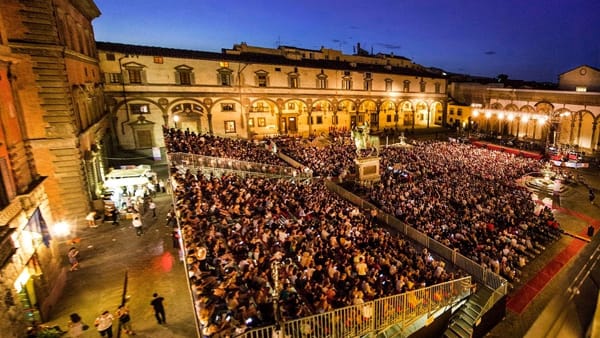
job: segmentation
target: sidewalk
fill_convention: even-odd
[[[126,271],[128,275],[128,286],[127,293],[133,328],[139,337],[198,337],[194,316],[194,310],[186,280],[187,276],[177,250],[172,247],[172,228],[165,225],[166,215],[171,204],[171,196],[165,193],[159,193],[154,199],[157,205],[157,217],[153,219],[150,211],[143,215],[144,234],[138,238],[131,224],[131,220],[121,219],[119,226],[114,226],[110,223],[105,223],[96,228],[88,228],[83,224],[78,224],[80,242],[74,245],[79,249],[80,270],[67,273],[67,281],[65,290],[52,312],[50,323],[66,330],[70,313],[77,312],[90,327],[82,337],[100,337],[93,325],[95,318],[106,309],[114,314],[121,301]],[[150,302],[155,291],[165,298],[167,325],[158,325]],[[65,257],[65,269],[69,269],[65,254],[70,247],[65,243],[60,246],[61,255]],[[113,322],[113,335],[117,336],[118,320]],[[159,175],[166,178],[166,171]]]

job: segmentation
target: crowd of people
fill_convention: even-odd
[[[206,134],[197,134],[191,131],[171,128],[163,130],[166,149],[167,153],[186,153],[219,158],[225,158],[237,160],[281,166],[288,166],[287,163],[279,158],[272,149],[267,149],[271,146],[270,142],[232,138],[227,138]]]
[[[327,140],[324,144],[318,144],[318,140],[314,140],[288,137],[279,137],[273,139],[276,143],[279,150],[295,160],[310,168],[313,172],[313,176],[319,177],[332,178],[343,177],[356,172],[353,160],[356,156],[356,150],[353,145],[354,144],[348,132],[343,134],[338,132],[332,132]]]
[[[327,190],[322,180],[302,183],[293,179],[272,179],[224,174],[219,177],[202,172],[173,170],[171,177],[177,212],[180,218],[191,284],[195,291],[197,312],[206,337],[233,328],[267,325],[275,322],[273,299],[277,300],[284,318],[296,318],[419,288],[454,279],[455,272],[447,271],[444,262],[433,258],[426,249],[419,249],[406,240],[390,233],[377,225],[374,218]],[[435,141],[419,141],[408,147],[388,147],[381,151],[381,180],[365,191],[367,197],[381,209],[510,280],[517,280],[520,268],[543,248],[538,241],[541,236],[551,236],[558,226],[549,209],[534,213],[535,207],[529,191],[517,185],[516,179],[527,173],[538,171],[542,165],[540,161],[474,147],[467,144]],[[355,148],[347,135],[335,134],[325,146],[317,146],[305,140],[293,138],[272,138],[281,151],[312,169],[316,177],[344,177],[354,166]],[[270,151],[252,141],[228,139],[170,129],[164,132],[168,152],[182,152],[282,165],[281,160]]]
[[[380,182],[373,185],[367,193],[370,199],[384,211],[407,223],[449,247],[458,249],[462,254],[510,280],[517,280],[520,269],[543,248],[542,238],[552,239],[556,234],[557,224],[550,210],[544,209],[535,214],[535,203],[529,191],[517,183],[517,179],[526,174],[539,171],[543,163],[538,160],[515,156],[511,154],[483,149],[462,143],[422,141],[409,148],[392,147],[384,149],[382,153],[383,170]]]
[[[326,188],[322,180],[311,183],[302,183],[287,179],[273,179],[227,175],[216,177],[188,171],[173,173],[172,178],[187,256],[190,280],[197,296],[196,302],[197,312],[206,335],[235,327],[274,324],[273,297],[278,298],[282,316],[288,319],[300,317],[433,285],[456,278],[454,272],[446,271],[444,262],[435,259],[426,249],[420,250],[407,241],[377,226],[369,213],[364,213]],[[273,275],[274,264],[278,265],[278,276]]]

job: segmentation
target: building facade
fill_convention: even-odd
[[[405,58],[383,55],[344,55],[338,51],[328,49],[310,50],[288,47],[273,49],[249,46],[243,43],[216,53],[98,42],[97,47],[105,84],[106,101],[113,116],[113,126],[119,146],[125,149],[147,149],[164,146],[161,126],[177,127],[200,133],[208,133],[228,137],[259,138],[272,135],[310,136],[326,133],[333,129],[348,130],[353,126],[368,123],[374,132],[393,129],[404,130],[417,127],[428,127],[441,122],[446,103],[446,81],[443,76],[429,71]]]
[[[97,198],[104,164],[102,145],[106,141],[109,128],[108,117],[103,108],[103,94],[91,21],[101,14],[93,1],[47,0],[33,1],[5,0],[0,7],[0,152],[0,290],[3,300],[0,304],[0,331],[3,337],[23,337],[26,327],[35,322],[44,321],[64,288],[67,268],[61,250],[59,228],[85,226],[84,218]]]
[[[453,99],[461,103],[462,107],[469,106],[471,112],[466,125],[475,125],[478,131],[501,136],[510,136],[525,140],[544,143],[548,146],[554,146],[565,149],[583,151],[589,153],[596,152],[600,147],[600,132],[598,125],[600,118],[600,78],[593,67],[581,66],[560,75],[558,89],[554,90],[526,88],[505,88],[497,83],[486,84],[464,83],[452,83],[449,87],[449,94]]]

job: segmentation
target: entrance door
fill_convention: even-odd
[[[297,133],[297,124],[296,117],[282,117],[280,121],[280,132],[283,134],[292,133]]]
[[[292,133],[297,133],[297,124],[296,117],[289,117],[288,120],[288,124],[289,132]]]
[[[282,117],[280,121],[280,132],[283,134],[287,134],[288,130],[287,129],[287,119],[286,117]]]

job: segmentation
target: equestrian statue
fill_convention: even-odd
[[[362,154],[362,150],[370,150],[366,157],[375,156],[379,156],[379,137],[374,135],[370,135],[370,127],[367,121],[361,126],[354,126],[351,131],[351,135],[356,147],[357,156],[360,157]]]

